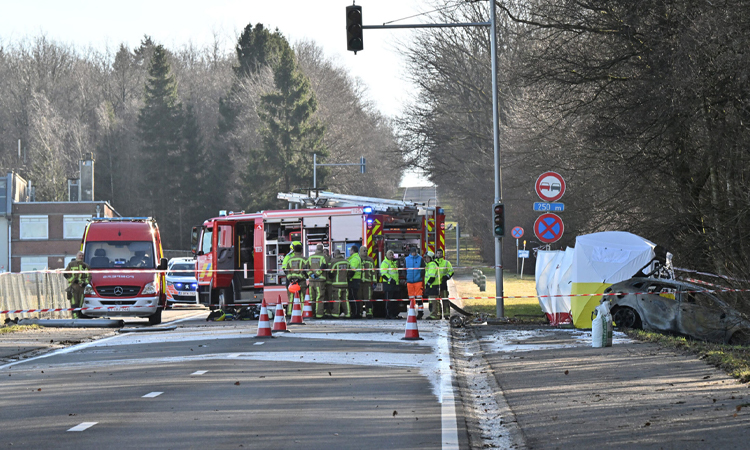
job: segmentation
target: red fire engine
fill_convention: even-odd
[[[392,250],[400,259],[408,253],[409,247],[416,246],[421,254],[427,251],[444,250],[444,226],[445,216],[442,208],[410,202],[320,192],[308,195],[280,193],[277,198],[287,200],[293,209],[260,212],[251,214],[233,212],[206,220],[202,226],[193,229],[193,250],[197,255],[196,276],[198,281],[200,302],[212,308],[230,304],[236,305],[258,303],[264,298],[268,305],[275,305],[280,298],[286,303],[286,280],[281,264],[293,241],[300,241],[303,245],[305,258],[313,253],[318,243],[322,244],[331,254],[337,249],[348,257],[353,246],[366,246],[370,255],[379,265],[388,250]]]

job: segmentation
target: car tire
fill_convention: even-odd
[[[161,323],[162,321],[162,309],[160,306],[153,315],[148,316],[149,325],[157,325]]]
[[[638,314],[633,308],[623,306],[617,308],[612,315],[616,328],[623,328],[642,329],[642,321]]]

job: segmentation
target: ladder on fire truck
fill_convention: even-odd
[[[423,204],[425,203],[407,202],[398,200],[359,196],[340,194],[322,191],[317,193],[312,191],[307,194],[289,193],[279,193],[277,197],[279,199],[285,200],[292,204],[298,204],[308,208],[325,207],[370,207],[375,211],[379,211],[384,212],[389,210],[410,209],[416,208],[419,212],[419,215],[425,215],[426,211],[434,212],[436,207]]]

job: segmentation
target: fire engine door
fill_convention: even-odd
[[[221,280],[220,285],[223,285],[232,279],[235,268],[235,248],[233,244],[233,224],[228,222],[220,222],[216,221],[214,227],[214,237],[215,241],[214,246],[216,250],[216,262],[215,266],[217,271],[217,280]]]

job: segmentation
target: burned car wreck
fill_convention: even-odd
[[[605,292],[603,299],[612,302],[610,307],[615,326],[659,331],[678,334],[700,340],[738,345],[750,345],[750,320],[743,314],[735,310],[716,295],[706,291],[705,287],[678,280],[652,277],[635,277],[612,285]]]

